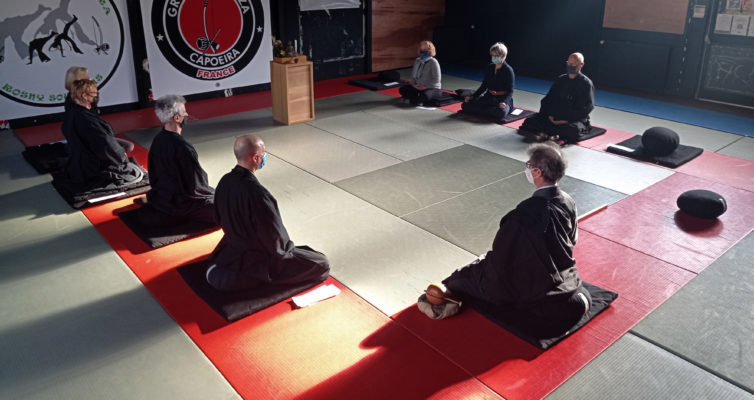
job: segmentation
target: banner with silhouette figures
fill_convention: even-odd
[[[269,4],[268,0],[141,0],[141,7],[152,91],[155,98],[165,94],[191,94],[261,84],[270,82],[270,71],[269,62],[272,58]]]
[[[66,70],[72,66],[88,67],[90,78],[97,82],[100,88],[100,106],[132,103],[137,101],[133,59],[126,7],[126,0],[3,0],[0,4],[0,95],[0,121],[62,112],[64,99],[67,93],[64,86]]]

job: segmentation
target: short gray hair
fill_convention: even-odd
[[[173,117],[173,116],[181,114],[181,106],[185,105],[186,101],[184,97],[179,95],[164,95],[156,100],[155,105],[155,113],[159,120],[164,124],[170,121]]]
[[[565,174],[567,163],[559,147],[550,143],[538,143],[530,146],[527,150],[531,167],[539,169],[542,173],[544,180],[553,184],[558,182]]]
[[[78,66],[72,66],[66,71],[65,80],[65,89],[71,92],[73,82],[77,80],[84,79],[89,79],[88,73],[88,69],[86,67]]]
[[[490,47],[489,53],[492,54],[497,54],[504,58],[508,55],[508,50],[506,46],[502,43],[501,42],[497,42]]]

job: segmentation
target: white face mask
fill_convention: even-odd
[[[525,171],[525,175],[527,180],[530,184],[534,184],[532,173],[530,169],[531,168],[526,168]]]

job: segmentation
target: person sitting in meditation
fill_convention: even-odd
[[[214,190],[209,184],[207,174],[200,165],[196,149],[181,134],[188,120],[188,116],[185,106],[186,101],[182,96],[167,95],[159,98],[155,103],[155,113],[163,124],[163,129],[154,138],[149,151],[148,160],[151,188],[146,194],[147,206],[158,212],[150,214],[150,223],[165,225],[176,224],[186,220],[199,221],[210,223],[215,223]]]
[[[507,47],[499,42],[492,45],[489,51],[492,61],[485,71],[484,78],[481,85],[472,96],[467,96],[462,104],[462,111],[474,115],[495,121],[503,121],[513,108],[513,101],[512,96],[515,77],[513,69],[505,60],[508,53]]]
[[[442,94],[441,85],[441,71],[439,63],[434,57],[436,54],[436,49],[432,42],[426,40],[420,42],[418,51],[419,55],[416,59],[413,67],[409,85],[402,86],[399,91],[403,99],[422,105],[428,101],[436,99]]]
[[[67,114],[74,104],[71,93],[74,81],[84,79],[90,79],[88,73],[88,69],[80,66],[73,66],[66,71],[65,82],[65,88],[68,92],[64,101],[64,112]],[[123,148],[126,153],[132,152],[135,146],[133,142],[116,137],[115,139]],[[97,108],[98,98],[91,103],[91,109],[94,113],[99,114],[99,112]]]
[[[580,136],[589,132],[591,128],[589,116],[594,107],[594,87],[591,80],[580,72],[585,62],[582,53],[573,53],[567,58],[567,73],[560,76],[553,84],[547,94],[541,101],[540,111],[523,122],[520,130],[533,135],[539,141],[549,139],[574,143],[578,141]]]
[[[144,178],[144,171],[126,156],[126,152],[116,139],[111,125],[102,119],[92,109],[98,97],[97,83],[88,79],[73,81],[72,88],[73,105],[65,115],[62,127],[63,132],[68,141],[70,157],[64,169],[55,179],[71,193],[83,193],[93,191],[119,188],[123,186],[138,183]]]
[[[528,149],[529,158],[525,172],[528,181],[537,188],[531,197],[523,201],[501,219],[491,250],[472,263],[456,271],[442,282],[447,289],[445,296],[460,298],[464,303],[482,304],[514,319],[528,332],[546,336],[565,333],[589,311],[592,297],[583,286],[573,256],[573,248],[577,239],[577,214],[575,201],[556,184],[564,176],[566,164],[561,152],[554,144],[538,143]]]
[[[216,215],[225,234],[212,253],[206,275],[208,283],[217,290],[224,291],[244,290],[267,285],[285,285],[324,280],[329,274],[329,262],[326,256],[305,246],[295,246],[284,227],[276,199],[256,178],[255,173],[265,166],[267,159],[265,144],[259,136],[247,135],[236,138],[234,147],[237,164],[231,171],[222,177],[216,188],[215,199]]]

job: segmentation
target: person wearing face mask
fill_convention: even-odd
[[[447,289],[446,295],[460,299],[466,304],[483,304],[497,311],[507,319],[519,321],[519,325],[531,335],[549,337],[565,333],[588,312],[591,302],[591,295],[583,286],[573,256],[573,248],[577,239],[577,211],[575,201],[557,185],[558,181],[565,175],[566,163],[559,148],[552,143],[536,143],[529,148],[525,172],[527,180],[537,188],[531,197],[523,201],[501,219],[491,250],[469,265],[457,270],[442,282]]]
[[[214,189],[208,184],[208,176],[201,166],[195,148],[181,134],[188,120],[185,104],[186,100],[180,95],[164,95],[155,101],[155,113],[163,124],[163,129],[154,138],[149,150],[148,160],[151,188],[146,195],[147,201],[144,208],[150,210],[141,214],[148,220],[143,222],[153,225],[176,225],[188,220],[211,224],[215,224]]]
[[[471,114],[495,121],[503,121],[513,108],[513,91],[515,76],[513,69],[506,61],[508,51],[506,46],[499,42],[492,45],[490,49],[491,64],[486,69],[482,83],[472,96],[467,96],[462,104],[462,111]]]
[[[594,87],[592,81],[580,72],[585,62],[582,54],[577,52],[570,55],[566,63],[566,73],[558,77],[551,87],[547,94],[541,101],[541,106],[538,113],[526,119],[521,126],[520,130],[533,135],[536,140],[544,140],[550,138],[555,140],[559,139],[567,143],[574,143],[578,141],[580,136],[589,132],[591,128],[589,116],[594,107]]]
[[[115,138],[111,125],[102,119],[93,110],[98,94],[97,83],[86,78],[72,82],[72,97],[73,103],[65,114],[62,128],[64,135],[67,139],[70,157],[63,171],[54,178],[60,186],[65,188],[66,192],[78,194],[106,189],[115,189],[122,186],[136,184],[144,178],[144,172],[137,164],[128,158],[124,149]]]
[[[237,137],[234,146],[237,165],[218,182],[215,195],[215,207],[218,220],[225,234],[210,256],[210,264],[206,272],[207,282],[216,289],[222,291],[236,291],[278,285],[289,285],[323,281],[329,274],[329,262],[326,256],[306,246],[295,246],[284,227],[276,199],[259,181],[255,175],[267,164],[266,148],[262,139],[254,134]]]
[[[416,58],[412,71],[409,85],[402,86],[399,91],[403,99],[412,103],[422,105],[427,102],[436,99],[442,94],[441,85],[441,71],[439,63],[434,57],[436,54],[436,49],[432,42],[428,41],[421,41],[419,47],[419,57]]]
[[[73,66],[66,71],[65,80],[65,88],[68,92],[64,101],[64,112],[67,113],[75,103],[72,98],[72,87],[74,81],[84,79],[90,80],[87,67]],[[115,139],[124,149],[126,153],[133,151],[135,144],[127,140],[115,137]],[[91,104],[90,110],[99,115],[98,104],[99,98],[97,96]],[[64,132],[63,131],[65,137],[65,130]]]

